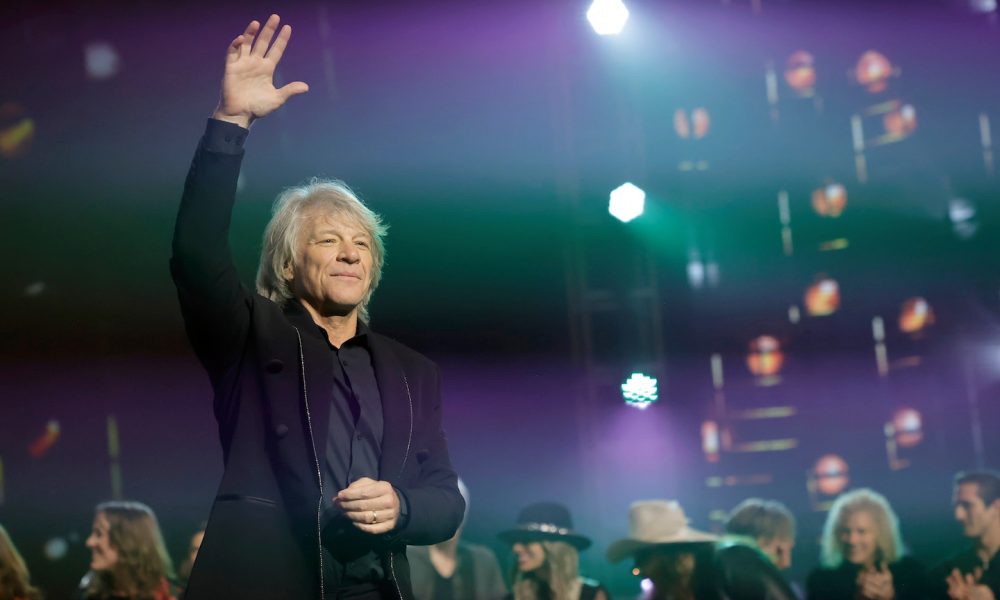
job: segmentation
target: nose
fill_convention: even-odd
[[[338,260],[352,264],[356,263],[360,261],[360,253],[355,245],[350,243],[342,244],[341,250],[338,256]]]
[[[96,543],[93,534],[86,539],[85,544],[86,547],[92,549],[96,546]]]

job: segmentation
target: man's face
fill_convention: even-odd
[[[364,299],[371,285],[373,258],[371,237],[361,224],[343,214],[329,213],[306,213],[299,238],[296,265],[287,269],[284,275],[292,280],[292,288],[295,296],[324,316],[350,314]]]
[[[1000,522],[1000,501],[993,502],[990,507],[986,507],[978,491],[978,483],[962,483],[955,488],[953,497],[954,517],[962,526],[964,536],[972,538],[980,538],[992,527],[998,527]]]
[[[792,553],[795,543],[794,538],[784,537],[775,537],[768,540],[758,539],[758,544],[761,549],[772,561],[778,569],[783,570],[790,568],[792,560]]]

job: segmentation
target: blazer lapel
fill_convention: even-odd
[[[375,375],[379,390],[383,412],[383,435],[379,468],[379,479],[391,481],[396,480],[401,474],[412,443],[413,413],[412,400],[404,378],[405,372],[399,359],[389,346],[378,334],[369,333],[370,347]]]
[[[326,444],[329,427],[330,401],[333,388],[332,367],[329,345],[324,336],[309,314],[297,302],[291,301],[286,306],[285,315],[301,334],[304,365],[296,366],[305,370],[305,379],[308,407],[308,421],[307,426],[311,426],[315,454],[321,466],[325,462]]]

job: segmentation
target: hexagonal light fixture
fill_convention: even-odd
[[[621,384],[621,390],[623,398],[626,404],[640,409],[644,409],[654,402],[658,401],[658,383],[657,379],[638,372],[633,372],[626,381]]]
[[[622,0],[594,0],[586,13],[587,18],[595,32],[601,35],[617,35],[622,31],[629,17],[629,12]]]
[[[610,197],[608,210],[611,215],[625,223],[629,222],[643,214],[644,210],[645,194],[643,190],[631,183],[626,182],[611,192]]]

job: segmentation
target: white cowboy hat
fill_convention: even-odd
[[[674,500],[643,500],[634,502],[631,506],[629,514],[630,526],[630,534],[628,538],[617,540],[608,547],[607,556],[610,562],[615,563],[644,549],[659,545],[718,541],[718,536],[688,527],[688,521],[681,506]]]

